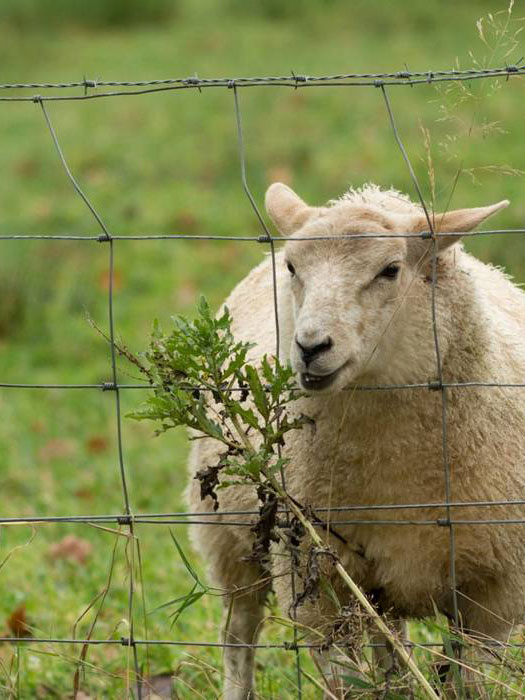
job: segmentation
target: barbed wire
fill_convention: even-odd
[[[292,71],[290,75],[257,77],[240,77],[200,78],[196,75],[188,77],[129,81],[108,81],[100,79],[86,79],[70,82],[50,82],[4,83],[0,84],[0,90],[19,90],[26,89],[59,90],[81,88],[85,92],[80,95],[57,95],[45,96],[41,95],[8,97],[0,95],[0,101],[10,102],[19,101],[47,101],[88,100],[100,98],[148,94],[170,90],[193,89],[200,91],[206,88],[236,88],[272,86],[290,87],[296,89],[308,87],[337,86],[355,87],[412,86],[439,82],[464,81],[492,78],[508,78],[522,76],[525,72],[520,59],[518,63],[497,68],[454,69],[430,71],[411,71],[407,70],[384,73],[346,73],[317,76],[298,74]],[[89,94],[87,90],[96,90],[105,87],[145,87],[145,90],[122,90]]]
[[[67,644],[82,645],[83,650],[92,645],[120,645],[127,648],[133,669],[137,698],[142,698],[143,677],[137,647],[160,645],[228,648],[281,649],[295,653],[298,699],[302,697],[301,649],[319,648],[319,644],[302,643],[298,636],[297,625],[293,625],[293,642],[277,644],[250,644],[186,640],[140,639],[135,637],[135,551],[139,552],[138,525],[186,525],[252,527],[257,510],[230,510],[159,513],[133,513],[124,459],[120,392],[124,390],[150,390],[156,388],[148,383],[119,383],[117,358],[120,350],[115,340],[114,301],[115,247],[118,241],[235,241],[269,245],[273,283],[273,304],[276,333],[276,354],[279,355],[279,322],[276,265],[276,246],[286,241],[374,238],[416,238],[429,240],[432,257],[432,313],[437,377],[406,384],[349,387],[353,391],[433,390],[440,393],[443,467],[446,499],[430,503],[355,504],[313,507],[316,514],[338,514],[329,525],[374,526],[432,526],[449,529],[450,571],[455,623],[459,624],[455,562],[454,528],[464,526],[497,526],[525,524],[525,517],[477,517],[478,509],[492,516],[486,509],[525,506],[525,499],[507,499],[463,502],[451,501],[447,437],[447,393],[453,390],[482,388],[523,389],[525,383],[502,383],[485,379],[449,382],[444,378],[436,319],[437,243],[439,237],[520,235],[525,233],[525,228],[443,233],[434,231],[418,181],[399,133],[388,93],[390,86],[414,86],[441,82],[521,78],[525,73],[521,60],[515,64],[492,69],[417,71],[406,70],[383,73],[345,73],[317,76],[295,74],[265,77],[212,78],[190,77],[127,81],[91,79],[69,82],[1,83],[0,91],[36,90],[57,91],[81,89],[83,94],[0,95],[0,102],[30,102],[39,106],[60,162],[71,185],[99,226],[101,234],[63,234],[11,233],[0,235],[2,241],[89,241],[108,245],[109,283],[107,299],[111,361],[111,380],[92,383],[0,383],[0,388],[8,390],[97,390],[115,393],[115,423],[119,473],[123,502],[123,514],[0,517],[0,525],[85,524],[89,525],[116,524],[127,537],[127,555],[129,636],[119,638],[97,639],[90,635],[83,639],[43,637],[0,637],[0,642],[19,644]],[[241,183],[261,231],[261,235],[192,235],[181,233],[145,233],[133,235],[110,231],[71,171],[45,103],[56,101],[76,101],[149,94],[170,90],[191,89],[201,91],[207,88],[231,89],[238,142]],[[271,234],[248,184],[239,89],[250,87],[286,87],[297,89],[308,87],[373,87],[381,90],[393,134],[411,177],[422,210],[427,214],[428,232],[369,233],[365,231],[350,235],[283,238]],[[368,513],[379,513],[387,511],[438,511],[437,517],[370,517]],[[280,527],[289,527],[289,511],[285,508],[279,508]],[[405,645],[412,649],[437,646],[434,642],[416,643],[406,641]],[[521,648],[525,645],[494,642],[494,646]],[[457,517],[456,509],[470,509],[465,518]],[[295,569],[291,566],[291,584],[295,598]],[[316,521],[315,527],[329,527],[322,521]],[[142,578],[140,558],[138,553],[138,569]],[[130,677],[130,664],[128,660],[128,681]],[[354,512],[356,517],[343,517]],[[133,692],[128,684],[128,695]]]

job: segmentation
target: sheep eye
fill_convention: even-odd
[[[293,265],[289,262],[287,262],[287,268],[291,275],[294,276],[295,274],[295,269]]]
[[[381,278],[380,277],[394,280],[397,276],[399,271],[399,265],[392,264],[385,267],[377,276],[377,278]]]

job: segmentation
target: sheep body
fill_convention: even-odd
[[[297,401],[294,409],[311,417],[314,423],[286,436],[285,454],[292,459],[286,471],[287,490],[300,502],[325,509],[351,505],[433,504],[447,501],[443,448],[441,392],[421,388],[363,392],[358,385],[424,383],[438,379],[431,301],[430,262],[411,241],[395,241],[395,254],[404,255],[409,269],[394,296],[386,279],[377,290],[361,285],[348,304],[365,308],[349,311],[340,297],[352,284],[334,263],[347,255],[346,242],[291,242],[276,257],[282,356],[304,372],[294,340],[313,336],[317,322],[331,332],[338,347],[350,347],[355,340],[337,342],[343,323],[364,340],[352,350],[353,381],[337,390],[314,393]],[[373,524],[384,520],[445,522],[449,512],[445,507],[331,512],[334,529],[347,541],[324,535],[354,579],[392,614],[400,618],[432,616],[436,607],[450,617],[454,612],[451,584],[451,532],[446,525]],[[437,264],[436,319],[444,382],[522,383],[525,376],[525,344],[521,341],[525,319],[525,295],[501,271],[478,261],[455,243],[440,250]],[[449,467],[449,500],[454,503],[523,499],[525,492],[525,398],[523,390],[473,387],[446,388],[446,457]],[[505,639],[514,623],[521,622],[525,606],[525,542],[522,525],[457,525],[453,529],[459,613],[466,629],[498,639]],[[303,237],[363,231],[421,230],[422,211],[402,195],[370,186],[320,208],[309,208],[290,191],[274,185],[266,202],[269,213],[284,233]],[[272,310],[272,262],[268,257],[237,286],[226,301],[233,318],[232,329],[236,337],[255,344],[248,358],[252,363],[276,352],[275,322]],[[264,576],[259,566],[245,560],[251,549],[253,536],[248,527],[193,527],[193,544],[202,552],[216,584],[231,591],[253,584]],[[228,639],[254,640],[261,620],[264,585],[257,593],[237,598]],[[250,692],[253,656],[249,649],[226,658],[227,698],[244,698]],[[482,507],[473,505],[449,510],[452,520],[524,519],[525,507],[518,504]],[[292,281],[283,259],[292,255],[302,267],[307,244],[311,260],[319,260],[319,279],[313,281],[318,299],[309,302],[308,283]],[[288,559],[276,555],[271,568],[281,608],[287,612],[293,604]],[[232,487],[218,492],[222,510],[256,510],[257,495],[248,487]],[[321,630],[333,613],[326,599],[303,604],[296,612],[301,622]],[[373,263],[380,239],[353,243],[350,265],[355,264],[352,280]],[[189,461],[192,475],[203,466],[216,463],[220,445],[209,439],[196,441]],[[391,322],[383,323],[367,348],[367,326],[373,327],[377,314],[367,317],[367,294],[383,295],[377,308],[389,307]],[[201,500],[197,481],[191,480],[187,496],[192,510],[213,510],[212,499]],[[315,360],[322,375],[335,347]],[[463,231],[497,209],[465,222],[460,216]],[[347,595],[334,578],[334,586],[343,603]],[[361,519],[369,524],[338,523]]]

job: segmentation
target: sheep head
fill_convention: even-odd
[[[266,209],[279,231],[289,239],[285,246],[284,263],[288,269],[290,298],[293,306],[294,328],[290,341],[289,358],[303,388],[312,393],[337,391],[354,384],[373,382],[402,383],[412,380],[418,371],[426,381],[435,369],[431,319],[429,275],[433,242],[419,237],[399,238],[387,236],[397,233],[418,233],[429,229],[428,222],[421,208],[393,190],[384,192],[373,186],[367,186],[323,207],[310,207],[286,185],[275,183],[266,192]],[[462,233],[470,231],[492,214],[509,205],[507,200],[491,206],[453,211],[433,216],[433,231],[459,234],[437,239],[440,274],[454,264],[454,251]],[[384,238],[363,238],[356,234],[385,234]],[[445,307],[442,314],[443,326],[447,320]],[[332,240],[318,240],[329,235]]]

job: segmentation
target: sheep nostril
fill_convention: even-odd
[[[302,344],[296,339],[296,343],[300,351],[302,359],[307,365],[310,362],[316,357],[322,353],[328,350],[333,346],[332,338],[328,337],[321,342],[314,345],[309,345],[309,346]]]

